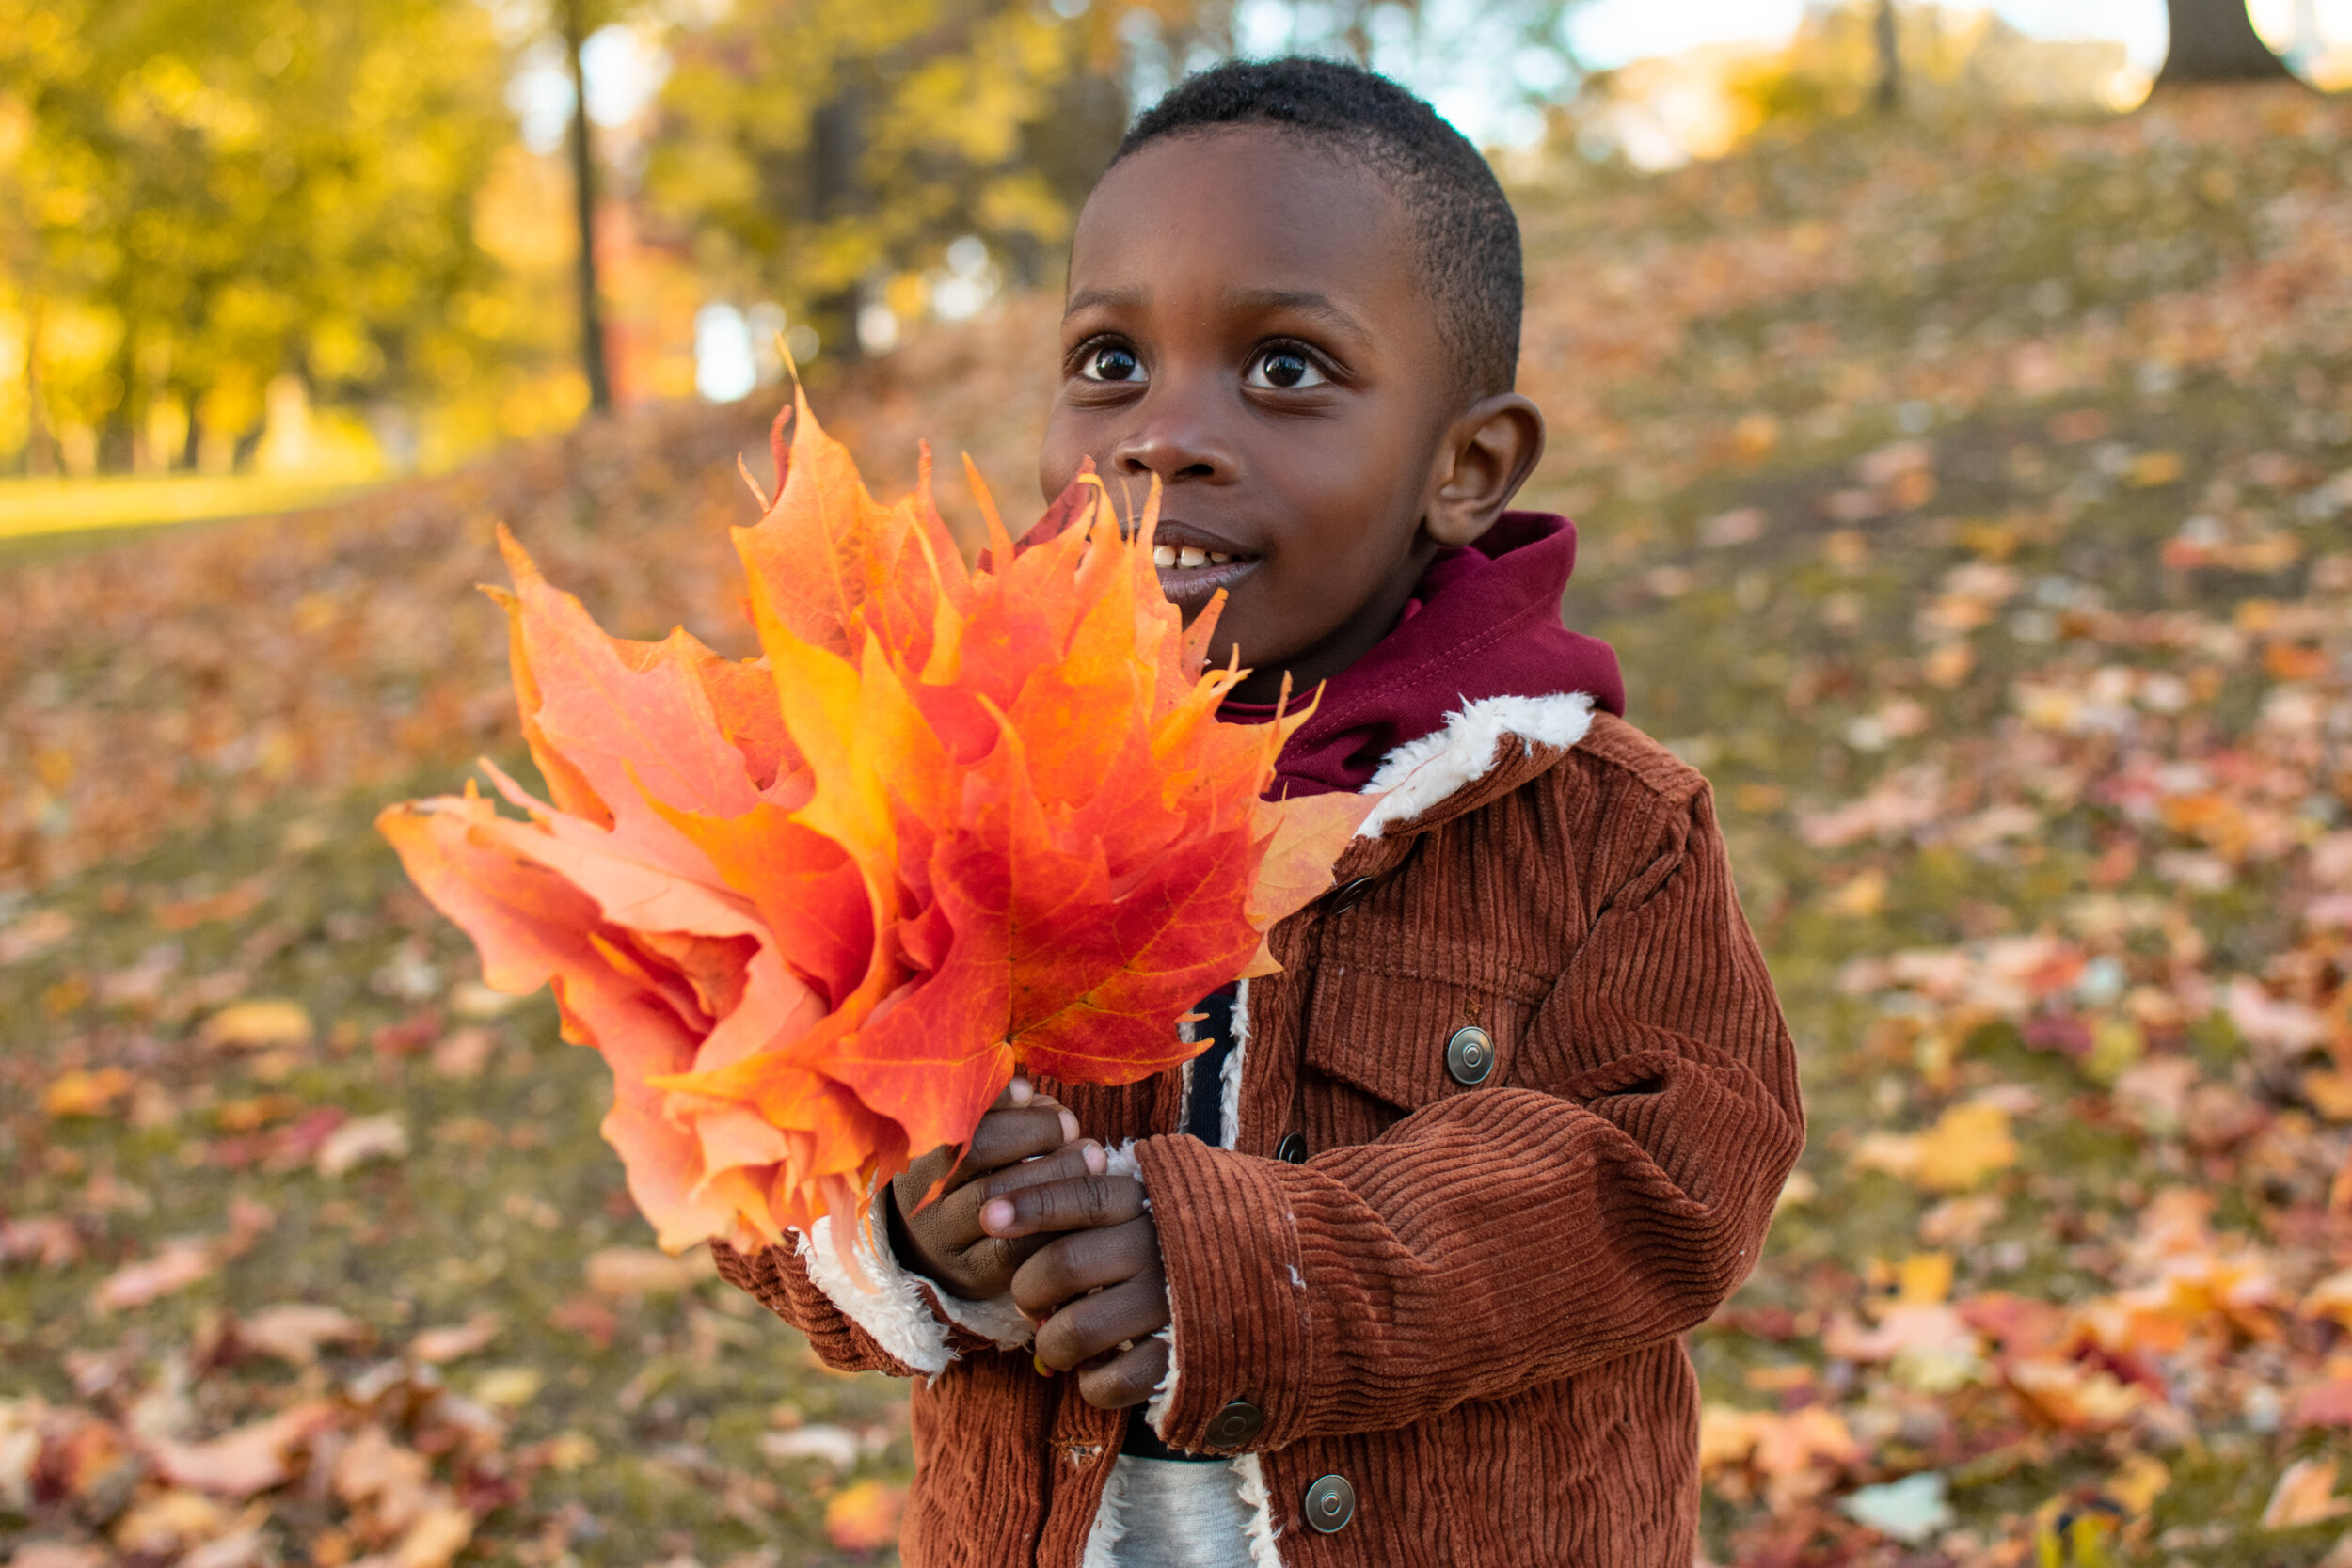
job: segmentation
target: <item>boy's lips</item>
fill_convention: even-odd
[[[1163,520],[1154,531],[1154,563],[1164,594],[1172,601],[1188,607],[1205,601],[1219,588],[1228,588],[1257,566],[1259,557],[1237,547],[1233,542],[1186,523]]]

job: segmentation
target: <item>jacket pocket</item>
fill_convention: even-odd
[[[1421,975],[1395,974],[1327,958],[1316,974],[1303,1053],[1308,1066],[1406,1113],[1454,1094],[1470,1093],[1511,1083],[1518,1049],[1534,1004],[1497,990]],[[1449,1060],[1449,1048],[1465,1028],[1484,1033],[1479,1044],[1485,1054],[1484,1076],[1478,1076],[1479,1053],[1457,1047]]]

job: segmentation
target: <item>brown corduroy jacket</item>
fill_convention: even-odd
[[[1240,1459],[1259,1563],[1688,1568],[1698,1503],[1695,1377],[1681,1338],[1747,1276],[1803,1135],[1794,1055],[1759,950],[1739,910],[1708,790],[1698,775],[1622,721],[1547,697],[1472,705],[1423,756],[1419,775],[1341,858],[1332,894],[1278,926],[1271,943],[1283,973],[1248,984],[1236,1009],[1241,1060],[1232,1149],[1177,1134],[1187,1087],[1181,1072],[1117,1090],[1049,1084],[1094,1138],[1133,1146],[1157,1226],[1172,1300],[1174,1373],[1151,1411],[1165,1440],[1199,1451],[1221,1409],[1245,1401],[1264,1417]],[[901,1275],[880,1307],[843,1283],[823,1236],[749,1258],[721,1250],[721,1271],[802,1329],[831,1366],[914,1375],[915,1478],[902,1550],[915,1568],[1081,1563],[1130,1414],[1087,1406],[1071,1379],[1039,1377],[1003,1305],[947,1302]],[[1358,1502],[1345,1528],[1321,1534],[1301,1516],[1304,1492],[1325,1475],[1345,1476]],[[1447,1042],[1467,1023],[1489,1033],[1498,1060],[1475,1087],[1448,1072]],[[1303,1164],[1272,1157],[1294,1132],[1310,1151]]]

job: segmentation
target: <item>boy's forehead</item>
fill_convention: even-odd
[[[1420,293],[1404,207],[1364,163],[1317,140],[1268,127],[1236,126],[1184,134],[1149,145],[1108,170],[1082,210],[1073,241],[1070,300],[1074,309],[1089,293],[1126,295],[1222,280],[1260,291],[1307,290],[1371,296]]]

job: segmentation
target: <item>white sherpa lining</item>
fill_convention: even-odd
[[[915,1276],[936,1305],[939,1311],[955,1324],[986,1338],[1001,1349],[1017,1349],[1032,1342],[1037,1325],[1020,1311],[1009,1292],[984,1300],[969,1300],[952,1295],[929,1279]]]
[[[1114,1461],[1111,1472],[1106,1481],[1098,1510],[1084,1548],[1080,1568],[1118,1568],[1116,1547],[1127,1533],[1124,1513],[1126,1475]]]
[[[798,1237],[798,1253],[807,1265],[812,1279],[845,1315],[866,1331],[882,1347],[918,1372],[934,1377],[957,1357],[947,1341],[949,1323],[967,1328],[1007,1350],[1029,1343],[1036,1326],[1021,1314],[1009,1293],[984,1302],[954,1297],[929,1279],[907,1271],[892,1255],[886,1238],[869,1226],[860,1239],[856,1257],[873,1289],[865,1289],[845,1270],[833,1243],[831,1216],[819,1218],[811,1232]]]
[[[1281,1568],[1281,1560],[1274,1543],[1279,1528],[1273,1521],[1270,1499],[1257,1453],[1246,1453],[1230,1462],[1240,1481],[1238,1497],[1249,1513],[1248,1540],[1252,1568]],[[1249,981],[1240,981],[1233,1007],[1234,1044],[1225,1068],[1223,1133],[1225,1148],[1237,1147],[1239,1141],[1242,1066],[1250,1031],[1248,1012]],[[1178,1363],[1175,1345],[1171,1337],[1170,1370],[1166,1383],[1172,1394],[1177,1379]]]
[[[1536,743],[1573,747],[1589,730],[1594,702],[1586,692],[1542,696],[1503,696],[1471,702],[1449,716],[1444,728],[1392,749],[1361,793],[1382,797],[1357,831],[1358,838],[1377,838],[1392,824],[1412,820],[1487,773],[1495,765],[1497,750],[1507,736],[1516,736],[1531,749]]]
[[[1219,1148],[1232,1148],[1238,1147],[1240,1125],[1240,1108],[1243,1069],[1250,1034],[1248,1011],[1249,981],[1242,978],[1237,984],[1232,1013],[1232,1041],[1221,1070]]]
[[[1273,1520],[1270,1495],[1263,1477],[1260,1456],[1255,1452],[1240,1455],[1231,1463],[1240,1480],[1239,1498],[1251,1514],[1248,1537],[1252,1568],[1282,1568],[1281,1557],[1276,1544],[1280,1528]]]
[[[1179,1370],[1173,1337],[1173,1328],[1171,1324],[1157,1330],[1152,1337],[1168,1346],[1168,1366],[1144,1404],[1141,1418],[1166,1441],[1165,1424],[1178,1386]]]
[[[1131,1138],[1117,1146],[1104,1148],[1106,1174],[1126,1177],[1141,1181],[1139,1162],[1135,1151],[1135,1140]],[[1143,1200],[1145,1209],[1151,1208],[1148,1193]]]
[[[1238,1140],[1243,1067],[1249,1037],[1248,1011],[1248,979],[1238,981],[1232,1009],[1232,1040],[1220,1072],[1219,1148],[1233,1148]],[[1181,1359],[1171,1325],[1156,1333],[1168,1346],[1168,1368],[1145,1403],[1143,1417],[1164,1442],[1168,1440],[1166,1423],[1174,1405],[1181,1374]],[[1191,1062],[1187,1063],[1187,1099],[1193,1090],[1190,1080]]]
[[[917,1277],[904,1270],[889,1253],[888,1245],[867,1228],[856,1244],[857,1260],[872,1289],[863,1289],[845,1268],[833,1241],[833,1217],[818,1218],[811,1231],[799,1237],[798,1251],[814,1281],[845,1315],[867,1332],[883,1349],[918,1372],[936,1376],[955,1357],[947,1343],[947,1325],[934,1313]]]
[[[1180,1104],[1176,1124],[1179,1129],[1189,1128],[1197,1058],[1189,1058],[1180,1065]],[[1186,1045],[1199,1044],[1198,1022],[1188,1017],[1177,1024],[1178,1040]]]

